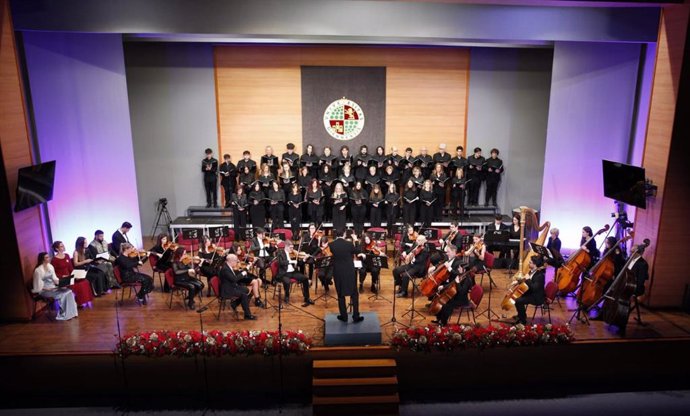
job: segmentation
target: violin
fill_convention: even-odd
[[[184,255],[180,260],[180,262],[184,265],[197,264],[201,263],[201,259],[197,257],[193,257],[190,255]]]
[[[128,257],[133,258],[138,258],[140,259],[145,257],[148,256],[149,252],[145,250],[133,250],[135,251],[131,251],[128,255]]]
[[[321,249],[321,253],[322,253],[324,257],[328,257],[332,256],[332,251],[331,253],[330,245],[327,245],[325,248]]]
[[[168,242],[163,245],[163,249],[165,250],[169,250],[173,251],[177,249],[179,246],[179,244],[172,242]]]
[[[404,260],[404,264],[410,264],[414,258],[416,256],[420,254],[424,249],[424,245],[420,245],[415,247],[406,255],[405,256]]]
[[[376,256],[381,256],[383,255],[381,251],[377,246],[375,241],[372,240],[369,244],[365,246],[365,251],[371,253]]]
[[[275,238],[271,238],[265,237],[263,240],[263,244],[269,246],[267,245],[273,246],[277,244],[277,239]]]

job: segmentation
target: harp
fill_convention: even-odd
[[[520,226],[519,261],[518,272],[514,275],[514,279],[525,277],[529,275],[529,257],[538,254],[531,249],[530,243],[535,243],[543,246],[550,229],[550,222],[546,221],[540,226],[535,210],[522,206],[520,209]]]

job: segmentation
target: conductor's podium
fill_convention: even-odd
[[[364,317],[364,321],[355,324],[351,321],[353,316],[349,315],[347,324],[337,319],[338,314],[334,313],[329,313],[325,315],[324,342],[325,346],[351,346],[380,345],[382,341],[380,322],[377,314],[373,312],[365,312],[360,315]]]

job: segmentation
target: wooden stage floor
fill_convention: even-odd
[[[5,355],[81,353],[107,353],[113,350],[118,334],[118,313],[121,334],[149,330],[199,330],[202,318],[204,329],[239,330],[278,330],[278,314],[272,309],[260,309],[252,306],[252,312],[259,317],[257,321],[247,321],[235,319],[229,307],[220,320],[216,320],[217,304],[201,315],[193,311],[185,311],[179,298],[174,298],[172,310],[168,308],[169,293],[162,293],[156,277],[154,291],[150,296],[148,306],[138,306],[133,299],[127,300],[118,308],[114,307],[117,291],[94,300],[92,308],[81,309],[78,318],[67,322],[52,321],[43,313],[34,322],[4,324],[0,326],[0,354]],[[690,315],[677,311],[652,311],[642,308],[642,319],[646,325],[639,325],[631,318],[626,335],[628,339],[690,337]],[[292,296],[294,308],[288,308],[282,315],[283,330],[301,330],[313,337],[314,345],[323,345],[323,322],[294,309],[301,309],[302,298],[299,289]],[[609,327],[600,321],[594,321],[587,325],[573,320],[571,326],[578,341],[620,339],[616,329]],[[370,276],[367,276],[364,293],[360,295],[360,310],[378,313],[381,322],[387,322],[392,317],[392,302],[369,299]],[[491,273],[498,286],[492,293],[492,308],[499,315],[505,316],[507,320],[515,314],[514,310],[506,312],[500,310],[500,304],[510,279],[505,270],[496,270]],[[572,298],[566,298],[555,304],[551,314],[553,323],[564,324],[570,319],[575,303]],[[337,312],[337,301],[333,299],[321,300],[304,310],[321,318],[328,312]],[[394,296],[391,270],[382,270],[382,295],[392,301]],[[411,298],[396,300],[396,316],[399,322],[409,325],[409,320],[402,316],[411,303]],[[480,310],[485,309],[488,299],[488,278],[484,278],[485,295]],[[386,325],[383,332],[383,340],[387,342],[393,329],[392,325]],[[425,299],[417,298],[417,304],[421,312],[425,313]],[[431,316],[424,320],[416,320],[417,325],[431,325]],[[541,318],[538,311],[535,322],[547,323],[547,317]],[[481,316],[477,321],[484,326],[488,323],[486,316]],[[527,311],[530,318],[533,310],[531,306]],[[204,297],[204,303],[213,299]],[[319,295],[324,293],[319,285]],[[150,273],[148,266],[143,271]],[[269,289],[269,300],[273,292]],[[547,274],[547,282],[552,275]],[[466,322],[466,316],[460,322]]]

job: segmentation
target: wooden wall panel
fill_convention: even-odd
[[[0,53],[0,145],[2,149],[3,163],[7,179],[6,190],[9,194],[11,207],[4,207],[13,221],[15,233],[11,233],[3,230],[3,238],[8,238],[11,234],[16,234],[16,242],[6,240],[2,243],[4,259],[11,263],[6,270],[4,263],[0,279],[3,288],[0,292],[0,319],[6,320],[29,319],[31,315],[31,303],[27,290],[38,253],[45,250],[44,232],[40,209],[36,207],[12,214],[8,210],[14,206],[14,201],[18,168],[32,165],[32,155],[25,113],[21,79],[19,74],[14,36],[10,16],[8,0],[0,0],[1,26]],[[17,268],[17,262],[21,267]]]
[[[466,124],[469,66],[469,50],[454,48],[403,48],[369,47],[219,46],[215,48],[216,88],[218,106],[219,146],[221,153],[229,153],[238,161],[243,150],[250,150],[255,161],[263,154],[265,145],[271,144],[277,154],[282,154],[287,143],[293,141],[302,152],[300,66],[383,66],[387,67],[386,128],[386,151],[393,145],[403,149],[409,145],[417,155],[421,146],[426,146],[431,154],[435,152],[439,143],[446,143],[449,149],[466,142]]]
[[[687,168],[682,161],[677,161],[674,169],[669,158],[672,145],[674,122],[688,21],[688,5],[682,6],[666,6],[663,11],[660,26],[653,86],[643,162],[647,177],[653,180],[658,187],[657,197],[648,201],[647,210],[636,210],[635,227],[635,242],[639,243],[645,238],[651,239],[651,244],[645,256],[650,264],[651,277],[647,302],[650,306],[661,307],[680,305],[684,288],[690,281],[687,271],[687,257],[685,246],[681,242],[687,239],[687,217],[686,192],[682,192],[682,176],[687,174]],[[675,140],[688,140],[685,138],[676,136]],[[673,146],[682,151],[682,146],[677,145]]]

